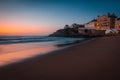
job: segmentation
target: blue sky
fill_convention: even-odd
[[[109,12],[112,13],[114,12],[117,16],[120,16],[120,9],[119,4],[120,6],[120,1],[118,0],[0,0],[0,17],[2,17],[1,20],[4,19],[4,25],[5,23],[7,24],[14,23],[14,22],[19,24],[14,25],[16,28],[17,29],[25,27],[29,30],[30,26],[29,27],[30,23],[32,28],[35,27],[38,33],[34,33],[35,34],[47,34],[51,33],[56,30],[64,27],[65,24],[69,24],[76,23],[82,24],[87,22],[94,18],[96,18],[97,15],[101,15]],[[41,31],[41,30],[44,26],[44,32]],[[30,33],[31,31],[26,34],[28,34],[32,35],[33,33]],[[16,25],[20,24],[22,27],[19,26],[19,27]],[[10,26],[6,28],[11,28],[11,26]],[[24,26],[21,25],[23,24]],[[49,29],[51,30],[46,30]],[[26,25],[28,26],[25,26]]]

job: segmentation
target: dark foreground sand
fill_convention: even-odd
[[[5,67],[0,69],[0,80],[120,80],[120,37],[118,36],[114,37],[110,37],[98,38],[94,40],[72,47],[59,51],[54,52],[51,54],[50,54],[40,57],[35,58],[21,63],[12,65],[13,66]]]

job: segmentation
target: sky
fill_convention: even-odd
[[[64,25],[68,24],[70,25],[74,23],[83,24],[95,18],[99,15],[102,15],[108,13],[115,13],[119,18],[120,16],[120,9],[119,4],[120,6],[120,0],[0,0],[0,35],[47,35],[54,32],[58,29],[60,29],[64,27]]]

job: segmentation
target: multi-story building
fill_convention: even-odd
[[[115,29],[120,29],[120,18],[116,18],[115,23]]]
[[[116,18],[115,14],[108,14],[110,13],[100,16],[97,17],[98,25],[100,29],[104,29],[115,28],[115,18]]]
[[[108,29],[120,29],[120,18],[116,17],[115,14],[108,14],[110,13],[106,14],[101,16],[99,16],[95,19],[91,20],[91,21],[84,24],[85,29],[86,28],[93,29],[105,30]]]
[[[89,22],[84,24],[85,26],[85,28],[93,28],[94,29],[99,28],[98,25],[98,21],[95,19],[93,19],[93,20]]]

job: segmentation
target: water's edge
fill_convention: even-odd
[[[5,69],[3,68],[11,67],[18,64],[30,61],[34,59],[41,58],[47,55],[50,55],[54,53],[55,52],[59,51],[70,48],[70,47],[74,47],[79,45],[84,44],[92,40],[94,40],[94,38],[90,38],[86,39],[75,42],[68,44],[64,44],[66,45],[62,44],[62,47],[60,47],[57,49],[49,51],[43,54],[37,55],[30,58],[26,58],[22,60],[9,64],[2,66],[0,66],[0,70]]]

